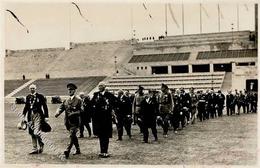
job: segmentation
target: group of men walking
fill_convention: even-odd
[[[78,130],[80,138],[84,137],[84,127],[86,127],[88,132],[88,137],[92,136],[92,132],[94,136],[99,138],[100,150],[99,156],[103,158],[109,157],[108,150],[109,140],[112,136],[112,124],[116,124],[118,136],[117,141],[122,141],[124,128],[130,140],[132,137],[131,128],[133,124],[137,124],[143,137],[143,143],[148,143],[149,131],[150,128],[154,137],[153,141],[158,141],[157,126],[163,127],[163,137],[167,138],[170,126],[176,132],[189,124],[194,124],[197,117],[201,122],[211,118],[222,117],[225,104],[226,106],[227,115],[240,114],[241,106],[244,113],[257,112],[257,93],[250,93],[246,91],[236,91],[233,95],[230,90],[226,96],[219,90],[215,93],[213,89],[204,91],[200,90],[196,92],[192,87],[187,93],[183,88],[179,89],[169,89],[167,85],[162,84],[160,92],[153,89],[149,89],[147,94],[144,93],[144,88],[140,85],[135,94],[131,94],[127,91],[119,90],[117,94],[113,94],[106,89],[105,83],[101,82],[98,87],[99,91],[95,92],[92,98],[81,93],[77,96],[75,95],[77,86],[71,82],[67,86],[69,97],[59,106],[54,117],[58,117],[61,113],[65,112],[64,124],[69,133],[70,140],[64,152],[65,157],[69,158],[71,148],[75,145],[76,151],[73,155],[81,154],[80,147],[77,136]],[[26,104],[23,112],[24,116],[28,113],[28,119],[39,125],[36,129],[40,130],[40,126],[41,120],[48,121],[48,109],[46,103],[41,94],[36,93],[36,86],[31,84],[30,89],[31,93],[26,98]],[[42,153],[44,144],[38,136],[29,128],[29,132],[32,137],[33,147],[31,154],[35,154]],[[40,147],[41,148],[37,149],[37,139]],[[90,126],[91,121],[93,130],[92,131]]]

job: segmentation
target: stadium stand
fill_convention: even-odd
[[[30,80],[5,80],[4,83],[4,96],[8,95],[9,94],[14,90],[20,86],[24,84]]]
[[[58,95],[61,96],[67,95],[67,91],[66,86],[69,82],[71,82],[75,83],[78,87],[77,91],[80,92],[82,91],[86,93],[86,94],[90,92],[93,88],[95,88],[97,84],[105,78],[105,76],[91,76],[87,77],[69,78],[63,78],[43,79],[38,79],[33,83],[37,85],[37,89],[39,93],[43,93],[46,96],[54,96]],[[26,87],[19,92],[14,95],[14,97],[21,96],[25,96],[28,94],[28,90],[29,86]]]
[[[215,72],[213,73],[203,73],[181,74],[170,74],[162,75],[140,76],[115,76],[111,78],[108,82],[107,86],[108,86],[109,90],[114,91],[116,91],[120,89],[127,90],[131,92],[137,91],[138,85],[142,86],[146,89],[160,89],[160,87],[162,83],[166,84],[171,88],[179,88],[183,87],[185,89],[190,89],[188,88],[193,87],[196,89],[208,89],[212,88],[216,89],[220,89],[223,83],[225,72]]]
[[[69,77],[78,77],[91,76],[95,75],[100,76],[112,75],[115,71],[114,65],[115,57],[118,65],[128,62],[132,55],[133,47],[130,40],[123,40],[121,41],[100,42],[84,43],[73,43],[73,47],[69,50],[61,50],[60,48],[54,49],[47,49],[25,50],[9,51],[7,57],[5,57],[5,72],[6,76],[5,79],[17,79],[21,78],[24,73],[27,78],[44,78],[46,73],[50,74],[50,78]]]
[[[130,59],[129,63],[133,63],[148,62],[160,62],[175,61],[188,60],[190,55],[190,53],[168,53],[170,54],[165,53],[163,54],[158,54],[142,55],[135,55]]]
[[[253,57],[257,57],[257,49],[244,49],[242,50],[231,50],[215,51],[209,51],[199,52],[197,58],[198,59],[213,59],[234,58],[238,58]]]
[[[207,45],[221,43],[226,43],[230,44],[235,43],[242,43],[247,44],[254,43],[249,41],[249,39],[250,31],[240,31],[236,32],[212,33],[194,34],[188,35],[168,36],[166,37],[162,40],[156,40],[152,42],[146,42],[140,43],[137,45],[137,49],[149,48],[164,47],[178,46],[179,47],[184,46],[203,45]]]

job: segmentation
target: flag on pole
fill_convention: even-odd
[[[153,19],[152,15],[149,13],[148,9],[145,4],[146,3],[142,3],[142,4],[144,8],[148,13],[149,18],[152,19]]]
[[[10,13],[17,21],[19,24],[25,28],[27,33],[29,33],[29,30],[27,28],[18,18],[11,10],[6,9],[6,11]]]
[[[218,9],[221,19],[224,19],[224,17],[221,11],[220,5],[218,3]]]
[[[76,3],[72,2],[71,2],[74,6],[75,4],[75,6],[77,9],[81,17],[87,22],[89,22],[87,18],[85,18],[81,12],[80,8],[79,7]]]
[[[143,2],[143,6],[146,11],[147,9],[147,8],[145,4]]]
[[[244,4],[244,6],[247,12],[248,10],[249,12],[249,9],[247,5],[248,4]]]
[[[209,18],[209,15],[205,7],[201,4],[201,7],[207,17]]]
[[[172,9],[171,4],[168,4],[168,7],[172,18],[178,28],[180,28],[179,24],[175,17]]]

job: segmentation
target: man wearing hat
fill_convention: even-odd
[[[67,86],[69,96],[70,97],[63,101],[63,102],[57,110],[55,115],[56,119],[61,113],[65,111],[65,116],[64,120],[66,128],[69,132],[70,136],[70,141],[67,146],[66,150],[64,152],[65,157],[68,158],[72,147],[74,145],[76,149],[76,151],[74,154],[74,155],[79,154],[81,154],[77,136],[76,135],[78,131],[80,124],[80,113],[82,109],[82,100],[78,97],[75,96],[75,94],[77,87],[75,84],[71,83],[70,82]]]
[[[104,82],[100,82],[98,86],[99,90],[99,91],[94,93],[93,97],[91,100],[91,102],[93,106],[93,116],[95,119],[95,125],[96,133],[99,139],[100,145],[100,152],[99,157],[105,158],[109,157],[108,150],[109,142],[109,138],[112,138],[112,111],[114,107],[115,101],[115,96],[111,93],[105,90],[105,86],[106,87]]]
[[[43,143],[39,133],[40,133],[43,120],[48,121],[48,108],[47,106],[45,97],[43,95],[36,92],[36,85],[33,84],[29,86],[29,89],[31,93],[28,96],[27,94],[25,106],[23,110],[23,113],[24,119],[27,113],[28,128],[30,136],[31,134],[32,140],[33,148],[30,154],[35,154],[42,153],[43,151],[44,143]],[[39,145],[39,150],[37,147],[37,141]],[[25,119],[22,120],[25,121]]]
[[[163,84],[161,86],[161,90],[162,92],[159,98],[159,113],[163,120],[163,125],[162,123],[163,131],[163,135],[166,139],[168,137],[168,133],[169,123],[172,116],[173,108],[173,101],[171,93],[170,93],[167,85]]]
[[[224,104],[225,100],[225,98],[224,94],[222,94],[221,90],[218,90],[218,92],[216,96],[216,104],[218,115],[218,117],[222,117],[223,113]]]
[[[140,133],[143,133],[143,123],[140,116],[140,113],[142,109],[142,106],[141,105],[145,98],[143,90],[145,89],[143,87],[139,85],[134,98],[132,105],[132,111],[134,115],[134,119],[140,129]]]

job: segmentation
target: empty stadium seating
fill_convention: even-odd
[[[6,96],[11,93],[11,92],[19,87],[29,81],[30,80],[5,80],[4,83],[4,96]]]
[[[115,55],[116,57],[117,64],[121,64],[127,62],[131,57],[133,48],[129,41],[118,41],[114,42],[104,42],[90,43],[76,44],[75,47],[68,51],[61,63],[57,64],[51,68],[51,74],[60,74],[61,72],[69,76],[78,75],[82,76],[82,75],[86,76],[93,75],[112,75],[115,71]]]
[[[215,72],[213,73],[203,73],[181,74],[173,74],[161,75],[139,76],[117,76],[113,77],[109,80],[107,85],[109,89],[109,90],[116,91],[120,89],[127,90],[131,92],[137,91],[138,85],[142,86],[146,89],[160,89],[161,84],[163,83],[167,84],[170,88],[180,88],[182,87],[187,90],[191,87],[193,87],[196,89],[208,89],[212,88],[216,89],[220,89],[224,80],[225,72]]]
[[[141,55],[135,55],[130,59],[129,63],[133,63],[146,62],[160,62],[173,61],[188,60],[190,55],[190,53],[168,53],[170,54],[166,53],[168,54],[157,54]]]
[[[30,77],[37,73],[42,74],[43,78],[45,74],[44,70],[61,54],[66,51],[63,49],[56,49],[58,50],[52,49],[36,49],[34,50],[23,50],[13,51],[6,57],[5,58],[5,73],[6,79],[10,79],[21,78],[23,74],[27,77],[26,78],[30,76]]]
[[[62,96],[67,95],[67,91],[66,86],[69,82],[71,82],[75,83],[78,87],[77,92],[81,92],[82,91],[86,93],[86,94],[90,92],[93,88],[95,88],[97,84],[105,78],[105,76],[92,76],[88,77],[68,78],[39,79],[33,83],[37,85],[37,89],[39,93],[43,93],[46,96],[56,96],[54,95]],[[19,92],[14,95],[14,97],[21,96],[26,96],[28,93],[28,88],[29,86],[26,87]]]
[[[245,49],[241,50],[231,50],[215,51],[209,51],[199,52],[197,58],[195,59],[213,59],[234,58],[238,58],[253,57],[257,57],[257,50],[255,49]]]
[[[240,42],[246,43],[250,43],[249,41],[249,37],[250,31],[241,31],[237,32],[230,32],[212,33],[194,34],[188,35],[168,36],[166,37],[162,40],[156,40],[153,42],[147,42],[139,43],[136,47],[137,51],[138,49],[147,48],[168,47],[177,47],[186,46],[201,45],[205,45],[221,43],[230,43],[228,44],[235,43],[242,43]]]

